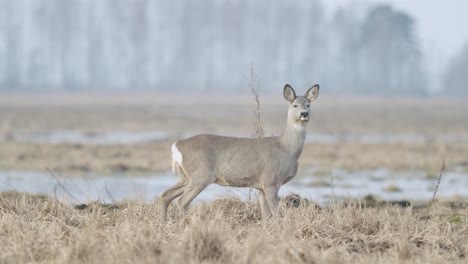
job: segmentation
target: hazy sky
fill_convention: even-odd
[[[328,11],[332,10],[341,5],[375,3],[389,3],[398,9],[405,11],[416,17],[419,35],[423,49],[431,66],[431,70],[437,71],[444,67],[448,59],[460,51],[464,44],[468,42],[468,0],[326,0],[321,2],[327,5]]]

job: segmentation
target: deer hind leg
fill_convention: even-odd
[[[181,215],[183,215],[187,213],[190,204],[196,197],[199,194],[210,184],[208,183],[197,183],[195,184],[191,183],[186,187],[184,192],[178,201]]]
[[[268,204],[269,208],[271,212],[275,218],[279,216],[277,215],[280,215],[279,210],[279,201],[278,192],[279,188],[275,186],[270,186],[265,188],[264,187],[265,197],[266,195],[266,200]]]
[[[176,184],[164,192],[161,196],[161,222],[165,222],[166,221],[167,209],[170,203],[176,198],[183,194],[184,190],[187,183],[184,179],[180,179]]]
[[[267,219],[267,218],[271,217],[272,213],[271,212],[268,203],[266,199],[266,196],[264,191],[260,189],[259,192],[259,200],[261,208],[262,214],[263,219]]]

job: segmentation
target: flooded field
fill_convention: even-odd
[[[140,131],[136,132],[122,131],[96,132],[86,132],[68,131],[56,131],[48,132],[48,131],[24,133],[25,132],[10,132],[7,134],[0,134],[0,142],[10,141],[23,143],[44,144],[59,144],[63,143],[89,145],[129,145],[161,140],[166,140],[178,137],[188,137],[196,133],[175,133],[171,134],[165,131]],[[464,143],[468,142],[468,134],[448,135],[407,134],[354,134],[346,133],[336,134],[316,133],[312,132],[307,134],[306,143],[338,144],[344,142],[355,142],[365,144],[391,144],[398,143],[421,144],[437,141],[448,143]],[[239,134],[234,136],[243,137]]]
[[[177,177],[168,173],[151,176],[136,176],[130,177],[122,175],[105,176],[93,175],[79,175],[64,177],[55,173],[27,171],[0,171],[0,192],[11,190],[36,194],[45,194],[76,203],[83,203],[91,201],[99,201],[109,203],[120,202],[126,200],[149,202],[154,201],[165,190],[177,182]],[[429,177],[423,172],[398,173],[383,169],[352,172],[342,170],[333,170],[331,177],[317,176],[304,176],[295,179],[280,190],[280,196],[284,197],[289,194],[294,193],[325,206],[329,206],[332,201],[348,199],[360,199],[370,195],[378,199],[391,201],[400,200],[407,200],[408,202],[430,200],[434,192],[437,180]],[[446,173],[442,178],[438,192],[438,198],[445,200],[463,200],[468,198],[468,175],[459,173]],[[249,188],[235,188],[223,187],[213,184],[197,197],[195,201],[207,201],[225,197],[237,197],[243,200],[247,200],[253,197],[254,192],[249,192]]]
[[[0,101],[0,191],[14,190],[55,195],[81,202],[90,200],[121,201],[126,199],[151,201],[178,179],[170,173],[170,146],[176,140],[200,133],[205,133],[244,137],[252,136],[252,106],[250,97],[235,96],[231,97],[216,96],[212,98],[180,97],[176,108],[170,103],[171,96],[128,96],[100,97],[55,95],[50,98],[42,97],[35,99],[20,96],[2,97]],[[437,194],[440,199],[461,200],[468,198],[468,118],[468,105],[463,101],[435,99],[426,100],[402,99],[387,100],[371,98],[323,98],[313,105],[311,119],[297,177],[281,189],[281,196],[294,193],[324,205],[334,199],[361,198],[369,194],[383,200],[428,200],[432,197],[442,161],[446,160],[447,165]],[[267,136],[280,134],[284,126],[286,107],[280,97],[266,97],[262,102],[263,126]],[[248,199],[250,190],[226,188],[212,185],[197,200],[210,200],[218,197],[233,196]],[[57,175],[57,180],[48,173],[49,169]]]
[[[55,131],[53,132],[18,133],[10,133],[7,135],[0,135],[0,140],[7,140],[25,143],[44,144],[52,144],[69,143],[74,144],[107,145],[117,144],[122,145],[127,145],[148,142],[158,140],[167,139],[168,135],[166,132],[154,131],[126,132],[127,131],[115,132],[116,131],[101,133],[82,133],[74,131]]]

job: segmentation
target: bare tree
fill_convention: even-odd
[[[468,76],[466,72],[468,68],[468,42],[463,48],[461,52],[454,57],[449,64],[448,68],[445,74],[443,84],[444,91],[447,95],[456,96],[468,96],[468,90],[467,86],[468,80]]]

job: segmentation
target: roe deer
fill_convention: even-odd
[[[306,135],[306,125],[309,119],[310,105],[319,95],[319,85],[314,85],[306,92],[305,96],[296,96],[295,91],[290,85],[286,84],[284,88],[284,97],[289,103],[287,122],[284,132],[281,136],[258,138],[237,138],[203,134],[175,142],[172,146],[172,166],[173,172],[178,174],[180,178],[178,182],[161,195],[161,221],[165,222],[167,209],[172,200],[180,196],[179,203],[181,215],[185,213],[193,199],[210,184],[215,183],[223,186],[242,187],[252,187],[258,189],[263,219],[272,215],[276,217],[278,213],[278,191],[281,186],[291,180],[296,174],[298,166],[298,159],[302,151]]]

